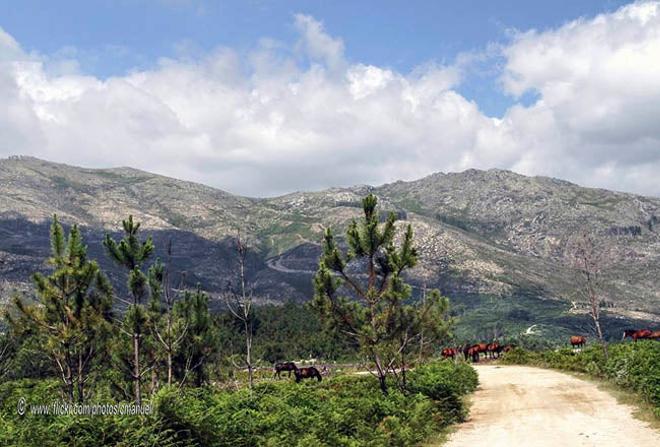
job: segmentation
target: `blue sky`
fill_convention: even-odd
[[[188,50],[209,51],[221,45],[248,51],[264,36],[286,42],[296,41],[296,33],[291,24],[293,14],[304,13],[322,21],[328,33],[341,36],[346,44],[346,59],[407,72],[427,62],[452,63],[460,53],[484,51],[489,44],[508,42],[512,30],[545,29],[556,27],[577,18],[615,10],[627,2],[619,0],[488,1],[484,0],[442,1],[274,1],[121,0],[67,1],[3,0],[0,4],[0,25],[29,51],[51,54],[76,55],[82,71],[102,78],[124,74],[131,70],[152,67],[160,57],[177,57],[183,47]],[[488,65],[470,73],[458,89],[465,97],[477,101],[484,113],[500,117],[514,101],[497,86],[497,74]]]
[[[205,2],[196,0],[0,1],[0,156],[22,154],[88,167],[129,166],[254,196],[270,196],[295,191],[416,179],[435,172],[498,168],[526,174],[557,177],[589,186],[660,196],[660,125],[660,0],[614,1],[571,0],[537,1],[323,1],[259,1]]]

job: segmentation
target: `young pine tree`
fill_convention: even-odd
[[[133,221],[133,215],[123,222],[124,237],[120,241],[116,241],[107,233],[103,243],[111,259],[118,265],[126,270],[128,276],[127,280],[128,290],[131,296],[129,300],[121,300],[128,306],[124,317],[122,332],[131,336],[132,344],[132,359],[128,364],[131,370],[130,372],[135,402],[139,405],[141,401],[141,385],[142,377],[146,371],[140,360],[143,356],[141,352],[144,342],[144,338],[147,333],[148,315],[144,303],[149,291],[147,276],[142,269],[154,250],[153,242],[151,236],[144,241],[139,240],[138,235],[140,224]]]
[[[55,363],[61,376],[67,398],[71,401],[83,402],[86,395],[85,386],[98,355],[103,350],[110,331],[110,324],[112,305],[112,287],[96,262],[87,259],[87,250],[78,227],[74,225],[66,237],[56,215],[50,229],[51,243],[51,256],[47,263],[55,270],[48,276],[36,272],[33,277],[38,304],[26,305],[18,297],[15,301],[19,314],[26,324],[33,325],[34,331],[41,340],[45,350]]]
[[[156,355],[156,361],[165,361],[166,383],[171,386],[174,382],[174,361],[181,348],[188,328],[187,322],[184,317],[175,311],[176,294],[170,283],[171,241],[167,249],[167,264],[163,264],[158,260],[149,268],[148,275],[151,293],[149,308],[151,319],[151,329],[154,334],[154,351]]]
[[[326,230],[323,242],[323,251],[314,281],[315,289],[314,307],[319,311],[322,318],[331,328],[355,339],[363,353],[372,363],[383,393],[388,393],[387,376],[396,372],[396,365],[405,370],[405,356],[414,341],[418,340],[423,329],[429,326],[428,316],[438,312],[438,306],[444,306],[442,300],[435,299],[423,304],[406,304],[411,295],[411,288],[404,280],[402,276],[405,271],[415,266],[417,259],[417,252],[414,246],[412,227],[408,224],[399,247],[395,246],[396,227],[395,223],[396,217],[392,212],[384,224],[380,226],[376,197],[371,194],[362,200],[364,216],[360,221],[353,220],[349,226],[346,235],[349,248],[347,254],[342,254],[330,229]],[[364,270],[363,274],[352,274],[347,267],[350,261]]]
[[[193,384],[198,387],[203,385],[208,379],[206,367],[209,362],[217,351],[218,343],[218,332],[216,324],[209,310],[209,300],[207,295],[199,289],[193,292],[187,291],[184,295],[184,299],[175,304],[175,315],[183,319],[187,329],[183,338],[177,358],[177,367],[182,377],[181,384],[185,383],[192,373]]]

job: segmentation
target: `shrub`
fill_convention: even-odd
[[[535,363],[535,353],[529,351],[521,348],[517,347],[504,354],[500,361],[505,364],[514,364],[525,365]]]
[[[341,376],[318,382],[275,381],[258,384],[254,389],[222,390],[211,388],[182,389],[164,387],[152,399],[154,411],[150,416],[17,416],[16,407],[19,397],[25,397],[28,402],[48,402],[58,399],[59,385],[57,381],[36,380],[11,382],[0,385],[0,445],[76,446],[93,445],[140,446],[144,445],[237,447],[260,446],[407,446],[419,443],[443,427],[463,416],[465,411],[460,397],[476,387],[476,372],[468,365],[443,361],[421,366],[409,373],[409,389],[402,391],[393,385],[387,397],[382,394],[377,380],[370,376]]]
[[[476,371],[466,363],[455,363],[449,360],[443,360],[430,363],[419,367],[409,373],[409,381],[408,388],[411,392],[421,394],[435,401],[449,422],[463,420],[466,414],[461,397],[466,394],[475,390],[478,384],[478,377]]]

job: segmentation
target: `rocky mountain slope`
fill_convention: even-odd
[[[121,276],[108,263],[99,242],[104,233],[118,230],[121,220],[132,213],[155,238],[162,257],[167,240],[173,240],[175,271],[186,272],[185,283],[199,284],[216,295],[226,288],[235,270],[231,239],[239,227],[255,249],[250,262],[251,276],[262,300],[309,299],[311,292],[310,280],[318,259],[320,235],[324,227],[331,226],[340,234],[352,217],[360,216],[360,199],[370,191],[379,196],[383,211],[396,211],[400,221],[414,224],[422,260],[410,276],[418,291],[425,285],[440,288],[458,301],[483,306],[485,298],[493,306],[507,305],[507,313],[529,310],[532,302],[557,304],[557,319],[582,312],[575,291],[575,276],[565,260],[566,240],[579,229],[586,227],[598,235],[598,245],[610,253],[603,288],[603,299],[613,317],[650,320],[660,319],[660,199],[589,188],[546,177],[528,177],[501,170],[469,170],[461,173],[435,174],[413,182],[398,182],[377,187],[363,186],[296,193],[274,198],[260,199],[241,197],[206,186],[155,175],[130,168],[85,169],[24,157],[0,160],[0,285],[5,300],[10,289],[27,287],[30,272],[44,268],[43,260],[47,253],[48,223],[55,212],[65,222],[82,224],[92,255],[101,261],[121,288]]]

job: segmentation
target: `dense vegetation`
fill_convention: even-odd
[[[58,385],[55,380],[22,380],[0,384],[0,426],[0,445],[44,446],[135,445],[181,446],[310,446],[406,446],[418,443],[449,424],[462,419],[466,412],[461,397],[477,387],[477,375],[468,364],[439,361],[422,366],[410,372],[407,390],[392,387],[388,395],[380,394],[377,380],[370,376],[340,376],[318,383],[295,384],[289,381],[262,382],[253,389],[224,390],[210,387],[177,389],[173,387],[162,387],[152,398],[153,414],[137,416],[51,416],[26,414],[23,418],[15,416],[18,400],[22,397],[31,403],[49,402],[48,397],[57,393]],[[97,402],[108,402],[107,396]]]
[[[341,255],[329,229],[315,282],[317,296],[311,305],[253,306],[253,292],[247,275],[249,247],[238,235],[236,242],[236,279],[218,299],[225,311],[211,313],[210,296],[200,288],[174,287],[170,244],[164,260],[157,257],[153,237],[144,234],[132,216],[123,221],[120,237],[107,234],[102,243],[107,257],[115,263],[126,287],[116,291],[97,261],[89,258],[82,231],[74,224],[67,232],[55,216],[50,229],[51,256],[46,260],[49,272],[33,274],[34,293],[15,296],[0,325],[0,424],[0,445],[170,445],[174,446],[333,445],[413,445],[467,414],[461,398],[477,386],[476,372],[466,363],[429,361],[452,327],[448,299],[431,290],[420,300],[414,300],[402,273],[418,261],[410,225],[398,245],[396,215],[390,214],[383,224],[373,194],[363,200],[364,219],[348,226],[349,252]],[[369,371],[359,376],[351,364],[329,369],[325,380],[300,383],[272,378],[272,362],[284,360],[310,361],[318,365],[340,359],[368,364]],[[354,269],[366,266],[367,278],[354,275]],[[79,414],[90,409],[97,414]]]
[[[608,358],[606,359],[602,348],[597,345],[587,347],[580,352],[575,352],[569,348],[534,352],[517,348],[505,355],[502,362],[510,364],[522,364],[553,368],[575,372],[585,373],[594,377],[608,380],[623,388],[627,389],[639,394],[644,400],[654,406],[656,416],[660,418],[660,343],[653,341],[639,341],[635,343],[618,343],[610,344],[608,348]]]

